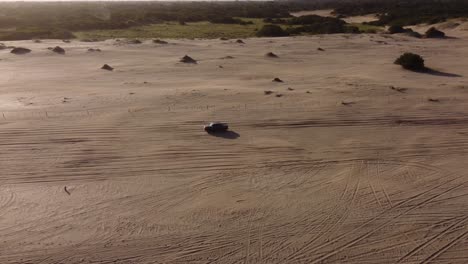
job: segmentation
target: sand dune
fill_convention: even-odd
[[[397,263],[468,263],[468,212],[466,164],[468,145],[468,62],[466,58],[468,38],[437,40],[385,35],[330,35],[323,36],[266,39],[246,39],[244,45],[216,40],[170,40],[168,45],[157,45],[148,40],[140,45],[117,44],[113,40],[91,43],[44,40],[40,43],[25,41],[5,43],[32,49],[30,54],[16,55],[0,50],[0,168],[0,263]],[[421,54],[435,71],[431,74],[408,72],[393,64],[394,59],[407,50]],[[206,134],[201,127],[209,121],[228,121],[233,132],[217,137]],[[179,63],[184,54],[194,58],[199,64]],[[67,51],[62,56],[46,49],[58,45]],[[105,63],[113,66],[113,71],[100,70]],[[274,52],[279,58],[265,58],[266,52]],[[87,52],[89,48],[100,48],[102,52]],[[279,77],[284,83],[271,82]]]

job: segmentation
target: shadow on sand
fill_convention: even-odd
[[[450,73],[443,72],[428,68],[422,73],[424,73],[436,76],[447,77],[462,77],[462,75],[461,75]]]
[[[208,133],[209,135],[222,138],[229,139],[236,139],[240,137],[240,134],[237,133],[233,131],[228,131],[224,132],[220,132],[216,133],[212,132],[213,133]]]

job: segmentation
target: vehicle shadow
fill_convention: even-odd
[[[238,132],[231,131],[227,131],[225,132],[209,132],[208,134],[212,136],[228,139],[236,139],[240,137],[240,134],[236,133]]]

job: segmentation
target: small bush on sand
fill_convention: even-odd
[[[388,28],[388,33],[391,34],[404,33],[406,30],[401,26],[397,25],[393,25]]]
[[[13,48],[10,52],[13,54],[20,55],[29,53],[32,51],[29,49],[20,47],[17,47]]]
[[[61,55],[65,54],[65,50],[59,46],[57,46],[51,50],[54,52],[59,54],[63,54]]]
[[[259,37],[279,37],[288,36],[289,34],[279,26],[277,25],[271,25],[267,24],[269,25],[264,25],[257,33],[256,35]]]
[[[419,55],[412,53],[405,53],[399,57],[394,63],[401,66],[406,69],[414,71],[422,71],[426,69],[424,63],[424,59]]]
[[[186,55],[179,61],[183,63],[197,64],[197,61],[189,56],[187,55]]]
[[[425,34],[426,38],[443,38],[445,37],[445,33],[436,29],[437,28],[432,27],[428,30],[427,30]]]
[[[276,54],[272,52],[268,52],[265,56],[271,58],[278,58],[278,54],[277,56]]]
[[[110,71],[114,71],[112,70],[115,69],[107,64],[104,64],[101,68],[101,69]]]
[[[153,43],[158,44],[162,44],[163,45],[168,44],[168,42],[163,40],[158,39],[154,39],[153,42]]]

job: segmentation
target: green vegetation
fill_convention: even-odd
[[[324,34],[347,33],[360,33],[360,31],[355,27],[348,24],[344,21],[340,19],[332,17],[323,17],[315,15],[310,15],[306,16],[303,16],[290,19],[287,23],[290,25],[294,25],[295,27],[288,28],[288,32],[291,34],[303,34],[301,33],[310,34]]]
[[[268,24],[266,25],[265,25],[258,31],[256,35],[259,37],[282,37],[287,36],[290,34],[287,32],[281,27],[277,25]]]
[[[468,17],[468,1],[464,0],[413,0],[409,1],[401,0],[377,0],[371,1],[358,0],[353,1],[330,4],[337,14],[348,16],[372,14],[378,14],[380,20],[373,22],[369,22],[368,24],[380,26],[391,25],[397,25],[401,26],[412,25],[423,23],[427,23],[432,24],[442,22],[450,18]]]
[[[401,66],[406,69],[414,71],[422,71],[426,69],[425,65],[424,64],[424,59],[419,55],[412,53],[405,53],[399,57],[394,63]]]
[[[351,23],[348,25],[356,28],[362,33],[367,33],[372,34],[381,32],[385,32],[384,27],[372,25],[360,23]]]
[[[405,30],[402,26],[398,25],[393,25],[389,27],[388,32],[388,33],[392,34],[403,33],[405,32]]]
[[[445,37],[445,33],[436,29],[437,28],[431,27],[430,29],[426,31],[425,36],[428,38],[443,38]]]
[[[253,37],[266,24],[277,24],[290,35],[344,33],[373,33],[383,31],[383,26],[392,25],[404,26],[423,22],[436,23],[452,17],[468,17],[468,1],[464,0],[361,0],[345,1],[335,0],[319,1],[295,0],[293,1],[268,1],[262,2],[237,1],[227,2],[163,2],[145,1],[125,2],[121,1],[93,2],[0,2],[0,40],[39,39],[47,38],[66,39],[75,37],[93,39],[99,39],[116,37],[141,38],[210,38],[225,37],[234,38]],[[314,16],[308,16],[296,18],[290,16],[290,12],[333,7],[338,18]],[[352,15],[360,15],[377,13],[380,20],[361,24],[348,24],[339,18]]]
[[[211,38],[211,39],[224,37],[225,38],[241,38],[254,37],[257,29],[261,28],[264,24],[261,19],[248,19],[244,20],[252,23],[247,25],[229,24],[213,24],[209,22],[193,22],[182,25],[176,21],[150,25],[133,27],[124,29],[102,30],[96,30],[76,32],[74,34],[81,39],[98,39],[121,38],[185,38],[189,39],[196,38]]]
[[[21,28],[23,29],[12,30],[8,30],[0,31],[0,40],[18,40],[39,39],[67,39],[76,37],[70,32],[65,30],[57,29],[51,29],[29,28]]]

